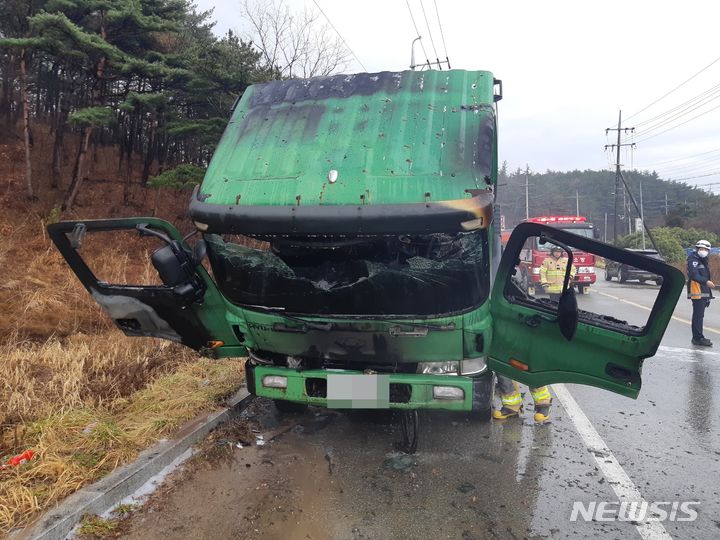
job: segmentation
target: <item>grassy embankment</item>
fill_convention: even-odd
[[[115,329],[64,262],[44,231],[49,212],[29,204],[26,208],[6,204],[0,219],[0,267],[3,276],[0,286],[0,366],[0,462],[29,448],[37,453],[31,461],[20,466],[0,469],[0,535],[30,522],[41,512],[73,492],[133,458],[141,451],[176,430],[178,426],[202,412],[212,410],[241,384],[244,378],[241,362],[203,360],[190,350],[170,342],[145,338],[128,338]],[[131,276],[154,276],[146,252],[131,249],[133,245],[121,243],[95,246],[93,271],[112,282],[127,283]],[[11,193],[13,171],[0,173],[8,187],[3,196]],[[128,214],[145,214],[147,210],[137,207],[124,210]],[[102,214],[103,208],[85,208],[85,214]]]

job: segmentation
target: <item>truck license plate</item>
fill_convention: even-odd
[[[389,375],[365,374],[350,375],[328,374],[327,379],[327,407],[342,409],[380,409],[389,407]]]

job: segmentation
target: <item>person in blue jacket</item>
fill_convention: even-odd
[[[699,240],[688,257],[687,262],[688,281],[687,286],[687,294],[693,305],[692,324],[692,344],[707,347],[712,347],[712,342],[704,336],[703,331],[704,310],[710,305],[710,301],[713,297],[712,290],[715,286],[711,278],[708,260],[711,244],[706,240]]]

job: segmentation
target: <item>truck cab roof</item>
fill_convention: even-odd
[[[495,80],[490,72],[453,70],[367,73],[270,82],[249,87],[238,102],[201,185],[192,198],[190,211],[194,220],[211,232],[265,233],[375,233],[400,231],[461,229],[460,223],[479,219],[486,227],[489,221],[496,164],[495,99]]]

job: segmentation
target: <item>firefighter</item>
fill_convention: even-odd
[[[543,261],[540,268],[540,283],[545,293],[547,293],[551,300],[558,301],[562,292],[568,260],[563,254],[563,249],[559,246],[554,245],[551,249],[550,256]],[[570,279],[571,283],[575,275],[575,267],[571,264]]]
[[[502,405],[500,410],[494,410],[492,415],[494,419],[501,420],[518,416],[522,409],[522,395],[518,383],[501,375],[497,375],[497,386],[500,393],[501,401]],[[534,420],[538,423],[543,423],[549,419],[550,415],[549,411],[552,402],[552,398],[548,386],[544,386],[537,388],[529,388],[534,402]]]
[[[706,240],[699,240],[688,257],[687,262],[688,281],[687,286],[687,297],[691,299],[693,308],[692,321],[692,344],[707,347],[712,347],[712,342],[704,337],[703,330],[704,311],[710,305],[710,301],[713,297],[712,290],[715,286],[711,278],[708,261],[711,244]]]

